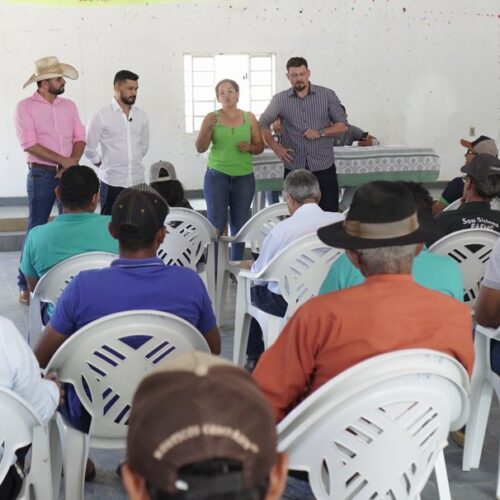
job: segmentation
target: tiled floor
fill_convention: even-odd
[[[462,451],[455,443],[451,442],[445,451],[447,466],[453,498],[457,500],[485,500],[495,498],[497,460],[499,443],[498,436],[500,416],[498,406],[495,402],[491,415],[480,469],[465,473],[461,469]],[[17,292],[16,279],[19,252],[5,252],[0,254],[0,314],[13,320],[21,331],[26,335],[28,328],[28,308],[19,304],[17,300],[18,296]],[[105,500],[126,499],[124,491],[115,472],[116,467],[123,455],[123,452],[91,450],[91,455],[97,466],[97,477],[95,481],[86,485],[85,490],[85,498],[89,500]],[[222,326],[222,355],[229,359],[232,351],[232,335],[233,323]],[[422,495],[422,500],[434,500],[438,498],[437,489],[432,477]],[[235,290],[233,285],[232,292],[228,299],[228,309],[226,317],[234,317]],[[61,493],[60,498],[65,498]]]

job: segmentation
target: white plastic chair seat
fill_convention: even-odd
[[[233,236],[220,236],[218,243],[217,278],[217,285],[216,316],[219,324],[222,325],[228,286],[231,274],[238,276],[240,269],[238,266],[239,262],[230,260],[230,244],[235,243],[244,243],[252,249],[252,251],[258,252],[262,246],[264,240],[267,235],[275,225],[289,215],[288,207],[286,203],[277,203],[260,211],[247,221],[237,234]]]
[[[335,260],[344,252],[326,245],[319,240],[315,232],[293,242],[271,260],[261,272],[257,273],[241,270],[238,276],[238,283],[236,305],[235,330],[233,353],[233,362],[241,366],[244,364],[245,352],[247,343],[251,317],[258,321],[263,333],[264,345],[266,349],[274,342],[288,319],[293,315],[297,308],[309,299],[317,294],[328,270]],[[278,282],[281,294],[289,306],[283,318],[266,313],[252,304],[251,299],[251,286],[257,280]]]
[[[31,461],[29,473],[25,477],[23,487],[18,499],[29,499],[33,498],[45,500],[57,499],[60,481],[61,463],[61,451],[58,442],[57,428],[54,419],[45,426],[40,420],[31,406],[23,399],[13,392],[5,388],[0,388],[0,450],[3,450],[3,455],[0,451],[0,484],[4,479],[15,458],[16,450],[31,444]]]
[[[59,415],[59,421],[63,441],[65,481],[66,496],[74,500],[83,499],[84,473],[89,447],[112,449],[124,449],[126,445],[127,422],[134,392],[144,375],[160,362],[166,362],[179,354],[193,350],[210,352],[207,342],[198,330],[188,322],[176,316],[158,311],[140,310],[117,313],[101,318],[83,327],[60,346],[49,363],[47,370],[57,372],[60,380],[72,384],[78,397],[92,419],[88,436],[67,425]],[[130,337],[140,338],[139,345],[132,346]]]
[[[216,304],[215,283],[215,243],[217,236],[215,229],[204,216],[192,209],[175,207],[170,209],[165,221],[168,232],[163,243],[158,250],[158,257],[162,259],[166,265],[173,265],[187,267],[199,273],[207,288],[210,297],[215,308]],[[200,264],[200,260],[205,255],[206,263]]]
[[[356,499],[385,498],[401,500],[418,498],[434,467],[441,500],[451,500],[443,452],[449,431],[460,428],[465,423],[469,410],[468,394],[469,382],[467,373],[457,360],[440,352],[424,349],[411,349],[392,352],[371,358],[350,368],[325,384],[292,410],[278,426],[278,448],[289,455],[289,469],[308,472],[311,488],[318,499],[352,500]]]
[[[473,307],[478,296],[480,284],[484,276],[486,268],[486,264],[489,260],[493,247],[500,233],[486,229],[464,229],[447,235],[439,240],[429,247],[429,252],[451,257],[459,264],[464,284],[464,302],[471,307]]]
[[[64,289],[74,277],[83,270],[96,269],[107,267],[119,256],[115,254],[106,252],[89,252],[71,257],[57,264],[41,277],[31,295],[29,313],[29,342],[31,346],[35,345],[43,329],[41,313],[41,306],[42,302],[49,303],[56,306],[57,301]]]
[[[488,419],[493,395],[493,390],[500,401],[500,376],[491,369],[490,347],[492,339],[500,341],[500,328],[496,330],[477,325],[475,329],[474,345],[475,349],[475,359],[471,383],[470,401],[471,409],[466,428],[462,468],[466,471],[479,467]],[[497,483],[496,498],[500,497],[500,462],[497,477]]]

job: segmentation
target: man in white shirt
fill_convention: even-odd
[[[253,273],[258,273],[277,255],[287,246],[302,237],[316,232],[318,228],[343,220],[344,216],[337,212],[328,212],[321,209],[318,204],[321,194],[319,182],[315,176],[309,170],[299,169],[289,173],[284,182],[285,199],[291,216],[277,224],[269,233],[264,240],[259,256],[250,268]],[[263,282],[251,287],[251,295],[252,303],[267,313],[282,317],[284,316],[288,305],[283,297],[281,296],[278,283],[272,282]],[[264,349],[261,330],[257,321],[252,318],[247,349],[247,361],[246,368],[251,371],[255,365]]]
[[[110,215],[113,204],[120,191],[127,187],[143,183],[145,179],[142,161],[148,150],[149,144],[149,123],[147,115],[143,110],[135,106],[138,88],[138,75],[128,70],[122,70],[115,74],[114,83],[114,97],[109,104],[92,115],[89,121],[87,129],[87,145],[84,153],[94,165],[100,167],[100,178],[101,182],[100,191],[101,214]],[[101,153],[97,152],[99,144]]]
[[[59,389],[60,384],[55,382],[55,374],[49,374],[42,379],[39,365],[32,351],[15,326],[9,319],[0,316],[0,387],[10,390],[25,400],[33,409],[42,422],[47,423],[58,406],[61,394]],[[0,483],[0,498],[16,498],[22,483],[22,477],[17,466],[13,465]],[[23,448],[17,452],[21,467],[28,448]],[[0,447],[0,460],[3,451]]]

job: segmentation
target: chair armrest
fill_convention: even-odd
[[[496,340],[500,341],[500,328],[495,329],[487,327],[477,324],[475,330],[475,334],[480,334],[490,339],[491,340]]]

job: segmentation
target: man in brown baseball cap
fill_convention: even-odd
[[[287,457],[276,452],[276,428],[272,410],[250,375],[225,360],[203,353],[191,352],[180,356],[157,368],[142,381],[133,400],[127,443],[128,461],[122,468],[122,478],[131,500],[188,499],[238,499],[273,500],[281,497],[287,472]]]

